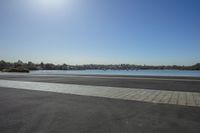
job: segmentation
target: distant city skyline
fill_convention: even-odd
[[[196,0],[108,0],[17,0],[0,0],[0,60],[3,60],[12,62],[20,60],[26,62],[31,61],[35,63],[46,62],[57,64],[111,64],[166,65],[192,65],[200,62],[200,1]]]

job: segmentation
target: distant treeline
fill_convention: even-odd
[[[44,63],[42,62],[38,64],[36,64],[32,62],[25,63],[19,60],[19,61],[13,63],[4,61],[5,60],[1,60],[0,63],[0,71],[14,71],[21,70],[19,71],[37,70],[93,70],[97,69],[100,70],[146,70],[150,69],[161,70],[200,70],[200,63],[190,66],[179,66],[175,65],[167,66],[158,66],[140,65],[128,64],[110,65],[99,65],[95,64],[81,65],[66,65],[68,64],[57,65],[50,63]]]

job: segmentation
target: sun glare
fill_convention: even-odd
[[[54,12],[66,10],[64,9],[68,7],[66,7],[68,3],[68,0],[34,0],[32,4],[34,8],[38,9],[43,12]]]
[[[61,5],[65,4],[65,0],[36,0],[36,2],[37,2],[39,6],[48,7],[46,8],[56,7],[63,6]]]

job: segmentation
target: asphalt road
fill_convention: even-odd
[[[12,80],[23,81],[29,81],[44,82],[59,83],[74,84],[87,85],[104,86],[117,87],[136,88],[147,89],[162,90],[179,91],[196,92],[200,92],[200,78],[188,77],[154,77],[148,76],[150,77],[136,76],[108,76],[104,75],[100,76],[95,75],[91,76],[87,75],[31,75],[27,74],[23,75],[24,74],[20,75],[0,75],[0,79]]]
[[[132,132],[141,133],[200,133],[200,107],[192,107],[175,105],[150,103],[131,101],[95,97],[53,93],[54,92],[48,92],[25,90],[12,88],[4,88],[0,87],[0,133],[134,133]],[[24,81],[32,81],[43,82],[90,85],[105,86],[119,87],[140,88],[160,90],[169,90],[193,92],[200,92],[200,78],[176,77],[145,77],[123,76],[91,76],[85,75],[81,76],[77,75],[31,75],[27,74],[13,75],[0,75],[0,79]]]
[[[70,95],[36,91],[14,89],[4,88],[0,88],[0,133],[134,133],[132,132],[141,133],[200,133],[200,108],[170,105],[166,105],[122,100],[115,100],[103,98]]]

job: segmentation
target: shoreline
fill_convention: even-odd
[[[200,77],[157,77],[153,76],[149,77],[145,76],[121,76],[111,75],[113,76],[105,75],[50,75],[22,74],[8,74],[4,73],[6,74],[0,74],[0,79],[5,80],[23,81],[34,82],[41,82],[54,83],[71,84],[86,85],[99,86],[114,87],[133,88],[148,89],[161,90],[178,91],[199,92],[200,92]]]
[[[0,76],[3,75],[14,75],[18,76],[16,75],[32,76],[46,76],[61,77],[76,76],[74,77],[78,76],[83,77],[88,76],[93,77],[91,76],[96,77],[111,77],[112,79],[112,77],[116,78],[114,77],[130,78],[164,78],[177,79],[181,78],[182,79],[200,79],[200,74],[199,76],[195,76],[187,75],[189,76],[183,75],[184,76],[178,75],[173,75],[175,76],[171,75],[133,75],[129,74],[131,75],[125,74],[97,74],[93,73],[95,74],[89,74],[85,73],[87,74],[65,73],[64,74],[56,73],[58,74],[54,73],[34,73],[34,71],[30,71],[29,73],[17,72],[1,72],[0,70]],[[56,70],[43,70],[46,71],[58,71]],[[69,71],[67,70],[57,70],[60,71]],[[36,71],[38,71],[37,69]]]

